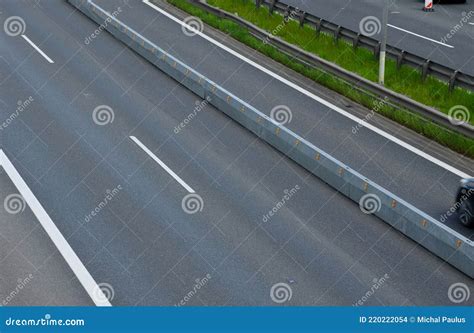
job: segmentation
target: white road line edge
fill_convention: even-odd
[[[180,184],[190,193],[195,193],[195,191],[183,180],[172,170],[162,161],[151,151],[138,139],[134,136],[130,136],[130,139],[136,143],[140,148],[156,162],[169,174]]]
[[[429,161],[462,178],[470,178],[470,176],[462,171],[428,154],[417,148],[374,126],[365,121],[338,107],[292,82],[284,78],[255,62],[247,58],[230,48],[217,41],[191,26],[146,0],[141,0],[146,4],[177,23],[193,32],[217,46],[254,67],[278,80],[301,93],[326,106],[357,123],[395,143]]]
[[[42,226],[80,282],[86,291],[97,306],[112,306],[99,286],[88,271],[74,251],[49,216],[16,169],[2,150],[0,150],[0,166],[2,166],[11,180]]]
[[[449,48],[454,48],[454,46],[447,44],[444,43],[428,37],[423,36],[405,29],[395,26],[391,24],[387,24],[387,26],[404,32],[415,36],[421,38],[438,44]]]
[[[25,35],[21,35],[21,37],[27,41],[32,47],[46,59],[49,63],[53,64],[54,62],[51,58],[46,55],[38,46],[34,43]]]
[[[469,22],[470,25],[474,25],[474,22]]]

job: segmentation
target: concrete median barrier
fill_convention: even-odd
[[[474,278],[474,243],[470,240],[431,217],[331,156],[303,138],[288,129],[239,98],[183,63],[96,5],[86,0],[67,0],[73,5],[120,40],[168,75],[176,80],[200,97],[206,99],[218,109],[264,140],[328,184],[361,206],[363,212],[374,215],[389,224],[472,278]]]

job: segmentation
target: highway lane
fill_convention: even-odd
[[[451,4],[435,5],[435,12],[422,12],[423,2],[414,0],[401,0],[391,3],[389,20],[388,39],[389,44],[447,66],[469,74],[474,75],[474,26],[469,23],[474,23],[474,4],[472,0],[468,0],[466,4]],[[374,16],[381,20],[384,1],[352,1],[336,0],[332,1],[316,0],[284,0],[285,3],[295,6],[324,19],[356,31],[360,31],[360,23],[365,17]],[[468,23],[462,21],[463,15],[469,15]],[[380,33],[373,37],[380,40]],[[453,29],[455,33],[449,33]]]
[[[132,8],[121,13],[120,19],[138,31],[143,31],[144,36],[160,45],[186,63],[191,65],[200,72],[270,116],[272,108],[282,105],[289,107],[293,118],[286,126],[350,166],[434,217],[439,219],[451,206],[458,187],[460,177],[378,134],[365,128],[357,129],[353,132],[357,124],[317,101],[307,96],[265,73],[198,36],[190,37],[183,34],[180,25],[139,1],[135,1]],[[473,163],[428,141],[416,137],[410,144],[459,169],[470,175],[474,174]],[[294,74],[286,72],[279,66],[237,43],[233,43],[227,38],[220,35],[220,40],[225,40],[233,49],[243,53],[277,73],[294,80]],[[389,133],[402,140],[409,140],[413,136],[410,132],[395,126]],[[448,225],[469,237],[474,238],[472,230],[461,227],[454,219],[449,219]],[[321,90],[310,81],[298,78],[307,89],[321,96]],[[112,1],[101,0],[96,2],[111,12],[117,5]]]
[[[36,219],[28,206],[21,204],[15,206],[11,200],[10,211],[8,212],[4,209],[0,209],[0,266],[2,270],[0,278],[0,306],[29,305],[73,305],[82,306],[93,305],[92,301],[85,292],[64,260]],[[15,201],[15,195],[19,192],[0,166],[0,199],[2,203],[9,198]]]
[[[177,305],[194,287],[198,278],[202,286],[196,295],[185,301],[186,305],[275,305],[270,296],[271,287],[278,282],[288,283],[292,290],[290,305],[354,304],[371,289],[376,279],[384,278],[383,287],[364,304],[421,305],[451,304],[446,291],[452,283],[461,282],[471,285],[473,281],[374,217],[362,213],[356,205],[327,186],[209,105],[177,134],[173,128],[196,109],[198,98],[126,48],[105,32],[87,46],[82,42],[97,26],[63,2],[48,2],[37,8],[7,1],[0,9],[4,15],[21,15],[27,24],[26,32],[55,62],[51,64],[17,38],[0,35],[4,61],[0,63],[2,104],[0,119],[8,119],[18,103],[32,95],[34,102],[0,132],[3,148],[97,282],[110,284],[114,290],[113,305]],[[189,192],[132,140],[130,135],[137,138],[203,198],[203,211],[195,214],[188,214],[182,210],[182,199]],[[108,105],[113,111],[114,120],[101,126],[93,122],[93,110],[99,105]],[[298,190],[268,222],[263,218],[291,188]],[[105,198],[110,191],[116,194],[104,204]],[[7,267],[0,263],[2,275]]]

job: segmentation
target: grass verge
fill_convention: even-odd
[[[167,2],[194,16],[201,18],[207,24],[228,34],[237,40],[257,50],[267,56],[329,88],[439,143],[466,156],[474,158],[474,140],[449,130],[417,115],[401,109],[385,104],[381,106],[379,100],[355,89],[349,84],[330,74],[296,63],[293,59],[272,46],[264,43],[250,34],[247,30],[230,20],[222,19],[199,8],[184,0],[167,0]],[[307,27],[300,28],[297,22],[289,21],[284,28],[279,30],[279,37],[327,60],[332,61],[343,67],[369,79],[376,80],[378,68],[377,62],[370,51],[360,48],[354,50],[351,45],[342,41],[335,43],[332,37],[321,33],[318,38],[314,38],[315,34],[311,28]],[[431,77],[424,82],[420,79],[420,74],[417,70],[403,66],[398,72],[394,61],[389,60],[387,64],[387,74],[386,83],[387,87],[410,97],[416,96],[415,100],[434,107],[446,113],[454,105],[464,105],[473,110],[468,106],[474,106],[474,94],[457,87],[450,95],[445,84]],[[262,7],[258,11],[252,2],[247,0],[237,0],[230,2],[222,0],[207,0],[210,4],[236,14],[243,18],[268,31],[272,31],[282,23],[283,19],[280,15],[270,15],[267,9]]]

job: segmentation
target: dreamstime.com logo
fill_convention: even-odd
[[[450,301],[457,304],[461,303],[466,302],[469,300],[470,296],[470,291],[469,287],[465,284],[460,282],[450,285],[448,291],[448,297]]]
[[[95,124],[102,126],[109,124],[113,122],[115,118],[115,114],[113,110],[110,106],[106,105],[98,105],[93,111],[92,117]]]
[[[25,21],[22,18],[18,16],[9,16],[4,22],[4,30],[7,35],[13,37],[19,36],[25,33],[26,27]]]
[[[195,193],[190,193],[185,196],[182,200],[182,208],[185,213],[190,214],[194,214],[202,211],[204,206],[204,202],[201,196]]]
[[[45,314],[43,318],[35,319],[30,318],[26,319],[19,319],[10,317],[4,321],[6,326],[21,327],[34,327],[67,326],[85,326],[85,320],[81,319],[58,319],[54,318],[49,314]]]
[[[104,303],[108,301],[110,301],[110,302],[114,299],[115,295],[115,293],[114,289],[112,285],[108,283],[99,283],[94,289],[92,293],[94,301],[95,301],[99,303]]]
[[[461,105],[458,105],[454,106],[449,110],[448,115],[450,122],[455,125],[460,125],[464,124],[469,123],[471,114],[470,113],[469,109],[465,106]]]
[[[7,213],[14,215],[18,214],[24,211],[26,207],[26,203],[24,199],[20,194],[14,193],[9,195],[4,199],[4,208]]]
[[[366,36],[371,37],[381,32],[381,22],[377,17],[373,16],[366,16],[360,21],[359,25],[359,29],[360,33]]]
[[[197,17],[193,16],[188,16],[182,21],[186,24],[182,25],[182,31],[186,36],[191,37],[197,35],[198,33],[203,31],[204,27],[204,25],[201,19]]]
[[[270,296],[272,300],[272,301],[279,304],[287,302],[291,300],[292,296],[292,288],[286,283],[282,282],[274,284],[271,288],[270,292]]]
[[[283,125],[290,123],[293,117],[291,109],[288,106],[284,105],[277,105],[272,109],[270,113],[270,117],[278,123],[278,124]]]
[[[375,194],[368,193],[370,194],[367,194],[363,195],[359,201],[359,206],[361,211],[366,214],[373,214],[377,212],[381,209],[381,201],[379,197]]]

